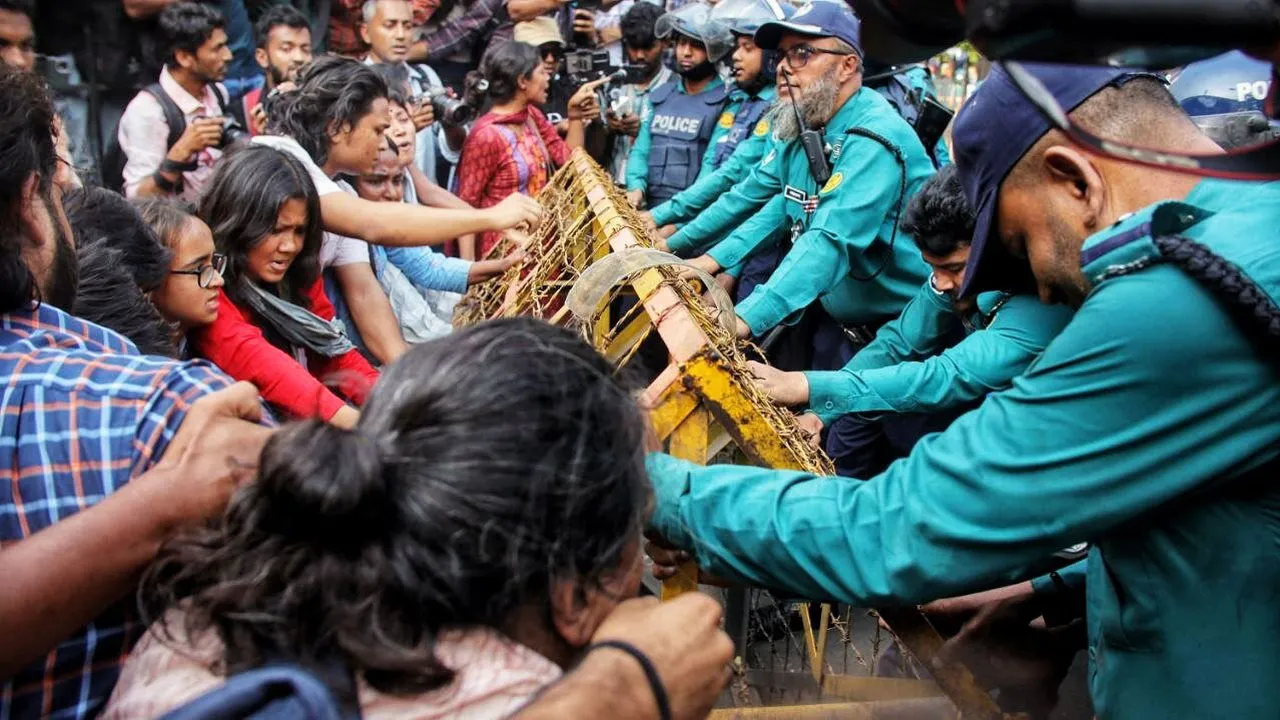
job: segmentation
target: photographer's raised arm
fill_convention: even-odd
[[[484,210],[443,208],[432,208],[401,203],[378,203],[367,201],[343,192],[334,192],[322,196],[320,201],[323,223],[326,230],[338,234],[359,238],[374,244],[392,246],[437,245],[466,234],[506,230],[525,224],[535,227],[541,218],[541,207],[529,197],[517,194],[511,195],[495,206]]]

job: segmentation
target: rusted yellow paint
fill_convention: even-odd
[[[672,456],[702,464],[707,463],[711,434],[712,417],[705,407],[698,406],[692,410],[670,435],[669,450]],[[661,600],[667,600],[684,593],[696,591],[698,583],[698,570],[695,563],[690,562],[681,566],[678,575],[662,582]]]

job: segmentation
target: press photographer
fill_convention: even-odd
[[[371,45],[365,63],[391,68],[388,79],[406,94],[410,101],[413,120],[418,131],[416,164],[431,179],[439,185],[447,184],[451,168],[456,165],[467,134],[467,124],[477,115],[476,106],[453,96],[434,69],[427,65],[407,62],[414,30],[412,8],[409,0],[368,0],[364,3],[361,36]]]
[[[227,146],[247,135],[228,110],[229,98],[221,83],[232,57],[222,15],[207,5],[194,2],[179,2],[163,10],[158,21],[158,31],[166,56],[158,81],[141,91],[127,107],[121,119],[118,134],[119,146],[107,161],[104,176],[109,185],[117,185],[116,171],[122,166],[119,179],[127,196],[176,195],[195,202]]]

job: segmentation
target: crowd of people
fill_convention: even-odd
[[[704,718],[725,685],[732,648],[714,601],[695,594],[664,604],[638,597],[647,554],[660,579],[691,559],[716,576],[802,598],[868,607],[921,604],[964,625],[946,648],[1001,652],[975,640],[1002,621],[1051,671],[979,674],[1012,709],[1047,717],[1072,657],[1084,655],[1097,717],[1262,717],[1274,703],[1279,494],[1273,489],[1280,425],[1271,333],[1280,253],[1252,241],[1275,224],[1273,185],[1197,178],[1084,153],[1053,127],[1009,73],[997,66],[954,116],[934,94],[927,66],[883,67],[864,55],[861,21],[843,2],[470,0],[135,0],[52,3],[0,0],[0,446],[11,458],[0,514],[1,717],[249,717],[256,683],[308,688],[368,717]],[[698,466],[661,453],[630,381],[573,333],[530,318],[496,321],[455,332],[450,321],[463,292],[520,266],[542,210],[534,198],[578,147],[598,160],[641,213],[654,245],[713,277],[735,299],[733,324],[768,360],[750,364],[757,383],[835,463],[839,479],[732,465]],[[1109,69],[1029,64],[1026,69],[1081,128],[1137,146],[1214,154],[1248,138],[1266,93],[1237,82],[1238,102],[1207,102],[1203,85],[1171,93],[1164,76]]]

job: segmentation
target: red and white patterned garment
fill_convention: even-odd
[[[540,689],[560,678],[561,668],[532,650],[487,627],[442,633],[434,650],[441,663],[457,672],[451,685],[411,697],[381,694],[360,680],[358,689],[362,716],[367,720],[498,720],[509,716],[529,701]],[[169,613],[167,629],[154,624],[132,650],[101,720],[138,720],[157,717],[220,686],[226,678],[214,669],[223,658],[224,647],[215,630],[206,630],[191,639],[184,634],[182,615],[176,611]]]
[[[546,185],[553,170],[567,162],[570,150],[543,113],[536,107],[529,106],[523,111],[502,115],[490,112],[476,121],[465,142],[457,171],[455,194],[476,208],[492,207],[508,196],[518,192],[534,197]],[[490,232],[481,235],[479,251],[481,258],[500,240],[502,233]]]

